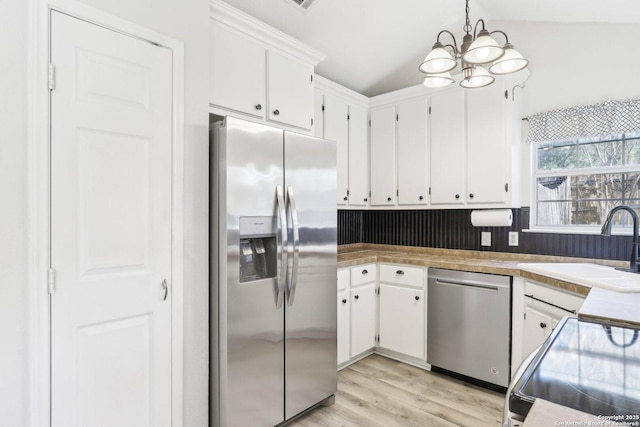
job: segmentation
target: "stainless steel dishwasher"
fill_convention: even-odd
[[[510,291],[511,277],[480,273],[476,273],[429,268],[428,273],[428,316],[427,339],[427,362],[435,367],[440,368],[503,387],[507,387],[510,379]]]

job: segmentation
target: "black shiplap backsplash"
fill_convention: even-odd
[[[529,208],[512,209],[514,217],[512,227],[472,227],[470,219],[471,209],[447,210],[338,210],[338,244],[369,243],[454,249],[522,253],[602,259],[629,260],[632,240],[631,236],[611,236],[520,232],[529,228]],[[519,231],[519,246],[508,246],[508,231]],[[490,231],[492,240],[490,247],[480,246],[481,231]]]

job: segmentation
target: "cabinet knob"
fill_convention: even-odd
[[[359,295],[355,295],[354,297],[357,301],[359,299]]]
[[[260,104],[256,104],[254,107],[255,109],[259,111],[260,110],[262,109],[262,105]]]
[[[342,299],[342,303],[345,304],[347,303],[347,299]]]
[[[368,198],[364,198],[364,202],[367,202],[368,200]]]
[[[415,300],[417,301],[421,298],[419,296],[415,296]]]
[[[543,330],[544,329],[547,327],[547,324],[543,322],[540,322],[540,326]]]
[[[424,199],[423,196],[419,196],[419,200],[423,200]]]
[[[364,275],[368,274],[368,270],[364,269],[362,271],[363,276]]]
[[[405,274],[404,271],[400,270],[397,270],[396,273],[398,275],[403,275]]]
[[[391,197],[388,197],[387,200],[388,201],[390,202],[392,199]]]
[[[345,201],[349,200],[348,199],[348,197],[346,196],[342,199]]]
[[[469,198],[473,199],[474,198],[474,194],[472,193],[470,193],[469,196]]]
[[[278,116],[280,113],[278,109],[277,109],[273,111],[273,115]]]
[[[460,197],[460,195],[459,194],[455,194],[455,199],[459,199]]]

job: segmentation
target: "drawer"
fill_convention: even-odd
[[[566,310],[578,312],[584,301],[584,297],[564,291],[563,290],[528,281],[525,284],[525,296],[530,296],[536,299],[565,309]],[[525,298],[527,301],[529,298]]]
[[[350,277],[350,270],[348,269],[342,269],[337,271],[337,290],[341,290],[345,289],[349,287]]]
[[[351,274],[351,286],[357,286],[361,284],[366,283],[372,282],[376,280],[376,264],[368,264],[362,266],[352,267],[350,272]]]
[[[402,265],[380,265],[380,282],[406,285],[408,286],[423,287],[424,279],[424,270],[421,268],[409,267]]]

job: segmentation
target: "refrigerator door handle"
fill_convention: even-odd
[[[299,245],[300,241],[299,236],[299,232],[298,215],[295,203],[295,199],[293,187],[289,186],[287,190],[287,206],[290,210],[292,227],[293,241],[293,259],[291,273],[288,281],[287,279],[287,302],[288,306],[292,306],[294,301],[297,282],[299,251]]]
[[[278,214],[278,233],[280,237],[279,247],[280,251],[280,262],[278,276],[278,291],[276,301],[276,308],[279,309],[282,307],[284,297],[286,280],[287,280],[288,258],[288,236],[286,210],[282,185],[276,185],[276,194]]]

